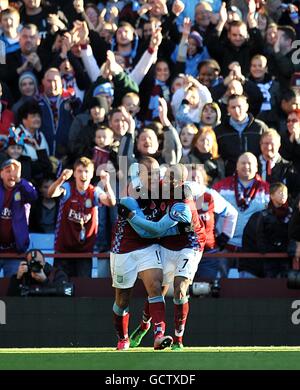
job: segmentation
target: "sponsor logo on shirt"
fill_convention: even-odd
[[[78,223],[81,223],[82,218],[83,218],[83,222],[86,223],[91,219],[91,214],[84,214],[84,215],[80,212],[78,212],[70,208],[68,216],[68,220]]]
[[[7,220],[11,219],[12,215],[11,209],[7,208],[4,208],[2,211],[1,215],[1,219],[5,219]]]

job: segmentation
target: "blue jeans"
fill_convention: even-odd
[[[205,257],[205,253],[204,256],[201,260],[199,264],[198,269],[196,275],[197,276],[201,278],[215,280],[217,276],[219,269],[219,260]]]
[[[4,258],[0,259],[0,272],[2,268],[4,277],[10,277],[15,274],[17,273],[19,265],[21,261],[21,259],[15,259],[11,258],[7,259],[8,258]]]

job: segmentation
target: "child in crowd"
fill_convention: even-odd
[[[14,8],[10,7],[0,12],[0,24],[2,31],[0,37],[0,41],[4,42],[5,46],[5,50],[6,54],[12,53],[20,49],[19,40],[19,35],[18,30],[20,22],[20,17],[19,12]]]
[[[188,162],[186,158],[191,151],[192,146],[192,142],[195,136],[198,132],[197,128],[194,124],[190,123],[192,124],[188,124],[181,129],[180,134],[180,139],[182,146],[182,157],[180,162],[183,163]]]
[[[258,251],[262,253],[287,252],[289,240],[288,237],[288,225],[292,215],[292,209],[289,205],[288,198],[288,188],[283,184],[279,182],[271,185],[270,188],[270,201],[267,209],[261,213],[258,218],[256,234]],[[264,277],[284,277],[290,266],[290,259],[264,259]]]
[[[95,145],[93,148],[93,157],[92,159],[94,163],[95,169],[96,175],[97,173],[98,167],[104,164],[107,164],[110,159],[111,149],[114,140],[114,136],[113,132],[110,128],[103,126],[96,128],[94,141]],[[103,165],[102,168],[103,170]]]
[[[221,111],[217,103],[213,102],[211,103],[206,103],[203,107],[201,114],[200,121],[200,125],[201,127],[206,126],[210,126],[214,128],[221,123]]]
[[[139,113],[140,109],[140,99],[138,94],[133,92],[129,92],[124,95],[124,96],[122,100],[122,106],[124,106],[127,112],[129,112],[133,118],[135,122],[135,126],[136,130],[140,130],[142,126],[142,122],[137,118],[137,114]]]

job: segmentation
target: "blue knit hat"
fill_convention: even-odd
[[[115,96],[114,95],[114,90],[111,84],[112,83],[107,82],[102,84],[101,84],[96,87],[95,88],[93,92],[93,97],[103,94],[105,94],[111,97]]]

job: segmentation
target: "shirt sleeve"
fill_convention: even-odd
[[[61,199],[61,200],[63,203],[67,201],[70,198],[71,194],[71,187],[69,182],[66,182],[62,184],[61,188],[65,190],[65,193]]]

